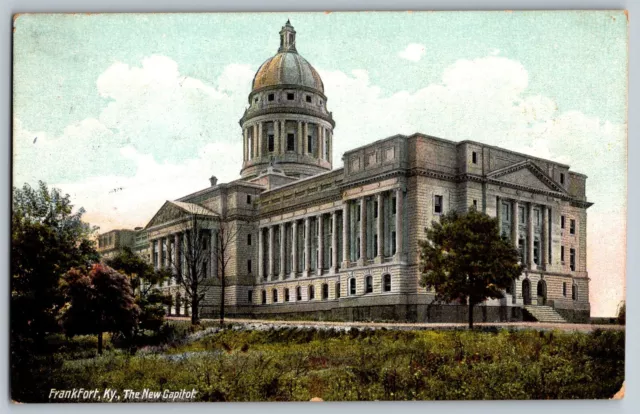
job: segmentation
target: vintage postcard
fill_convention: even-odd
[[[628,15],[623,11],[533,11],[525,12],[219,13],[161,14],[20,14],[13,22],[13,164],[10,331],[11,397],[14,402],[159,402],[573,399],[609,399],[623,394],[625,355],[625,309]]]

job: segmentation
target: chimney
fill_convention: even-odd
[[[218,180],[216,176],[211,176],[210,179],[209,178],[212,187],[216,186]]]

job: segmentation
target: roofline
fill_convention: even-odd
[[[190,194],[186,195],[174,200],[174,201],[187,202],[187,199],[205,194],[209,192],[213,192],[217,190],[227,189],[234,187],[248,187],[256,189],[264,190],[264,186],[257,184],[252,183],[243,179],[239,178],[228,183],[222,183],[202,189]]]
[[[297,180],[290,183],[285,184],[263,192],[265,195],[272,192],[288,188],[288,187],[298,185],[305,182],[310,181],[313,179],[317,179],[329,174],[343,172],[344,167],[341,167],[334,169]]]

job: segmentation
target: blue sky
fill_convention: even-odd
[[[622,12],[385,12],[377,13],[343,13],[22,15],[14,22],[14,186],[42,179],[70,193],[75,202],[88,210],[86,218],[104,229],[144,225],[164,201],[207,186],[211,174],[228,181],[238,176],[241,160],[241,132],[237,122],[245,107],[251,80],[259,65],[277,51],[279,29],[289,17],[297,32],[297,50],[319,71],[325,83],[327,103],[336,120],[334,166],[341,166],[341,152],[393,134],[421,132],[453,140],[471,139],[564,162],[589,176],[587,194],[595,204],[589,211],[589,265],[595,314],[612,313],[623,295],[626,210],[626,147],[627,19]]]

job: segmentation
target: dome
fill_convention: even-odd
[[[271,86],[287,85],[307,87],[318,91],[324,94],[324,89],[322,81],[316,70],[303,57],[299,55],[296,49],[296,32],[288,20],[280,32],[280,46],[277,54],[263,63],[258,70],[253,80],[252,87],[252,91]]]

